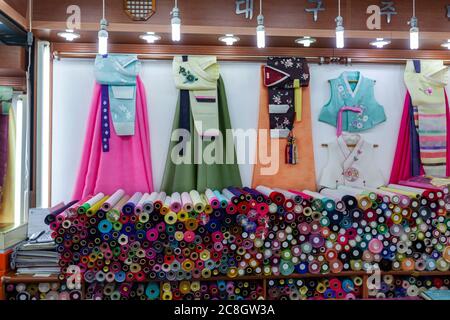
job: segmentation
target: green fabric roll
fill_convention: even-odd
[[[190,115],[191,139],[187,142],[190,144],[191,150],[189,157],[190,163],[175,164],[172,160],[171,156],[174,146],[178,145],[178,141],[171,141],[167,157],[165,171],[161,189],[168,193],[196,190],[203,193],[207,188],[221,190],[232,185],[238,187],[242,186],[242,182],[235,152],[234,153],[234,160],[232,164],[227,164],[225,152],[227,141],[233,141],[232,133],[226,134],[226,130],[231,128],[231,124],[228,107],[225,88],[221,76],[218,81],[219,129],[223,136],[223,164],[206,164],[203,160],[201,164],[194,164],[194,158],[195,152],[194,145],[198,143],[200,138],[195,129],[192,113]],[[178,100],[173,126],[173,131],[179,128],[180,101]],[[213,142],[204,140],[201,144],[201,150],[202,154],[206,147],[211,147]]]
[[[87,203],[84,204],[78,208],[77,212],[79,213],[77,214],[84,214],[92,207]]]

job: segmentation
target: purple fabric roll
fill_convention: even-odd
[[[9,116],[7,115],[0,114],[0,204],[1,206],[5,180],[7,171],[8,153],[8,126]]]

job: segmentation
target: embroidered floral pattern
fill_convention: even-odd
[[[423,89],[421,89],[425,94],[430,96],[431,95],[433,94],[433,89],[430,87],[429,87],[425,89],[421,88]]]
[[[180,66],[179,73],[180,74],[185,78],[184,84],[188,83],[190,84],[195,82],[199,79],[188,70],[187,71],[185,67]]]
[[[343,172],[344,177],[347,181],[352,182],[357,181],[359,178],[359,171],[355,168],[351,167],[347,169]]]

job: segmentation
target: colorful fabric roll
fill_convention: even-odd
[[[149,214],[145,211],[138,215],[125,213],[126,206],[130,201],[130,196],[125,195],[108,211],[103,210],[107,196],[82,199],[93,209],[91,214],[80,213],[76,203],[59,216],[51,227],[60,257],[61,274],[67,278],[67,267],[74,264],[80,267],[83,279],[87,284],[104,283],[127,284],[132,285],[144,282],[166,282],[170,285],[184,281],[200,281],[207,279],[216,281],[215,277],[224,277],[238,281],[244,276],[289,277],[294,274],[314,275],[319,279],[321,274],[339,275],[343,271],[366,272],[377,266],[383,271],[426,271],[447,272],[450,268],[450,219],[444,194],[423,193],[404,206],[382,196],[385,191],[374,192],[364,189],[357,189],[350,195],[344,191],[327,189],[327,196],[307,190],[300,191],[261,187],[256,189],[232,187],[203,193],[193,190],[181,194],[177,201],[182,208],[177,212],[173,208],[174,201],[163,192],[151,196],[154,210]],[[172,299],[181,288],[161,290],[162,299]],[[329,292],[324,298],[341,298],[341,294]],[[337,203],[343,203],[343,207],[339,212]],[[325,286],[320,281],[320,291]]]
[[[373,288],[369,288],[368,295],[369,293],[369,298],[376,299],[384,299],[415,298],[419,299],[424,291],[431,290],[448,290],[450,285],[450,277],[446,276],[442,277],[423,277],[385,275],[381,277],[381,282],[379,287],[374,286]]]
[[[330,300],[334,299],[339,300],[352,300],[362,298],[362,291],[363,281],[361,277],[355,277],[351,278],[333,278],[325,279],[317,278],[269,280],[268,284],[268,300]]]
[[[263,299],[264,295],[264,290],[261,282],[249,281],[213,281],[209,282],[191,281],[182,281],[180,282],[164,283],[162,286],[163,289],[161,295],[162,300],[256,300]]]
[[[11,283],[5,284],[5,290],[6,300],[13,301],[45,300],[82,300],[82,292],[79,290],[72,290],[68,289],[66,285],[61,283],[55,282],[43,282],[39,283]]]

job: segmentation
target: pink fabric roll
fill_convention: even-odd
[[[145,90],[141,79],[137,77],[136,115],[135,134],[131,136],[117,136],[113,129],[111,133],[109,152],[102,152],[101,137],[102,139],[100,116],[101,86],[96,84],[90,111],[85,139],[84,147],[77,180],[72,199],[81,199],[90,194],[101,192],[112,195],[117,189],[122,189],[128,194],[133,194],[137,192],[153,192],[153,183],[151,167],[150,142],[150,136],[147,117],[148,117]],[[113,127],[110,119],[110,127]]]

